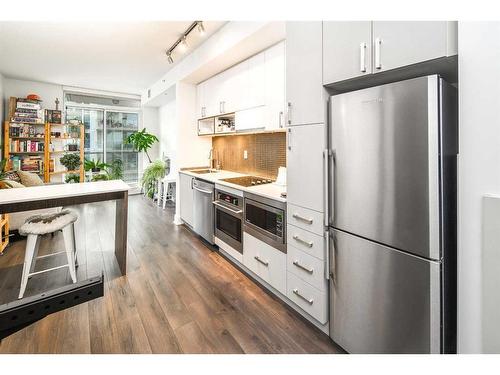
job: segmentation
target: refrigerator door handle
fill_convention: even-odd
[[[330,261],[329,257],[330,241],[330,234],[329,230],[326,230],[325,233],[325,251],[324,249],[325,255],[325,279],[329,280],[330,278]]]
[[[328,200],[329,194],[328,195],[329,189],[329,182],[328,184],[329,176],[329,166],[330,150],[326,148],[323,152],[323,160],[324,166],[323,164],[324,169],[323,174],[324,172],[324,187],[323,185],[324,193],[324,225],[325,227],[329,225],[329,204]]]
[[[328,201],[328,209],[327,226],[333,225],[335,208],[335,150],[329,150],[329,163],[328,161],[329,169],[329,177],[328,181],[330,183],[328,187],[329,188]]]

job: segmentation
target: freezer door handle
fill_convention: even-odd
[[[332,234],[328,234],[329,249],[328,251],[329,255],[327,258],[329,277],[331,279],[333,283],[335,283],[336,269],[335,254],[336,250],[335,245],[335,239]]]
[[[330,278],[330,268],[329,270],[330,264],[329,256],[330,240],[330,233],[327,229],[327,231],[325,231],[325,248],[324,252],[325,260],[325,272],[324,270],[325,277],[328,281]]]

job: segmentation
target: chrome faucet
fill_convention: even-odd
[[[209,161],[209,169],[212,169],[213,167],[213,150],[214,152],[213,148],[211,149],[210,149],[208,157]]]

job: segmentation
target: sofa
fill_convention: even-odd
[[[7,171],[5,178],[10,188],[25,188],[44,185],[44,183],[39,176],[33,173],[24,171]],[[63,207],[55,207],[57,208],[52,208],[19,212],[9,214],[9,232],[17,231],[24,223],[28,217],[44,213],[50,213],[59,212]]]

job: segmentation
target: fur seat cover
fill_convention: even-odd
[[[78,218],[77,214],[70,210],[65,209],[59,212],[46,214],[42,214],[29,217],[21,227],[19,230],[19,234],[26,236],[30,234],[37,235],[42,235],[55,232],[62,229],[68,225],[74,223]]]

